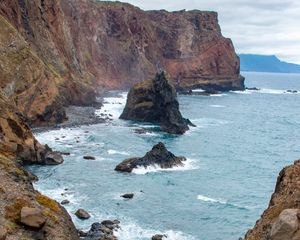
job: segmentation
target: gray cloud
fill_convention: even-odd
[[[218,11],[219,16],[219,20],[224,36],[229,37],[233,40],[237,52],[242,53],[275,54],[282,58],[283,60],[300,63],[300,0],[259,0],[255,1],[251,0],[125,0],[128,2],[145,10],[164,9],[171,11],[185,9],[189,10],[194,9]]]

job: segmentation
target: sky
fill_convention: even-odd
[[[217,11],[219,18],[219,23],[221,27],[223,35],[232,39],[237,53],[248,53],[272,55],[276,55],[282,60],[300,64],[300,0],[123,0],[145,10],[164,9],[171,11],[184,9],[189,10],[193,9]]]

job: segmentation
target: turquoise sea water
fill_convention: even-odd
[[[260,87],[261,91],[232,92],[214,96],[179,96],[181,110],[184,116],[188,118],[198,126],[182,136],[174,136],[160,133],[138,134],[133,131],[138,127],[154,127],[116,119],[122,110],[125,98],[114,98],[106,99],[107,103],[102,110],[112,113],[115,119],[112,123],[84,126],[78,128],[57,130],[38,134],[37,138],[55,149],[72,153],[61,166],[34,166],[29,168],[41,179],[35,186],[38,190],[58,200],[68,199],[72,202],[65,207],[71,214],[78,228],[86,229],[94,222],[109,218],[121,220],[121,229],[117,234],[120,240],[145,240],[157,233],[166,233],[171,240],[225,240],[236,240],[244,235],[247,230],[254,225],[256,221],[267,206],[279,172],[284,167],[300,157],[300,118],[299,114],[300,100],[300,93],[294,94],[284,93],[286,89],[300,90],[300,75],[294,74],[244,73],[247,87]],[[170,151],[177,155],[186,156],[189,160],[187,166],[169,171],[162,171],[156,168],[138,170],[131,174],[121,174],[114,171],[114,167],[127,157],[142,156],[160,141],[164,142]],[[84,208],[92,214],[92,219],[85,221],[78,220],[72,214],[79,208]],[[128,192],[135,192],[134,200],[124,201],[118,196]],[[83,160],[83,155],[92,155],[96,157],[96,161]]]

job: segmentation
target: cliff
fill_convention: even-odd
[[[37,164],[47,164],[46,154],[51,150],[37,142],[24,120],[22,114],[17,111],[17,108],[0,92],[0,185],[0,239],[52,239],[71,240],[78,239],[77,232],[66,210],[54,201],[34,190],[32,185],[32,181],[36,180],[36,177],[27,172],[23,167],[24,163]],[[21,212],[27,208],[36,211],[40,214],[39,218],[43,218],[43,225],[36,228],[29,226],[35,221],[32,218],[27,221],[22,221]]]
[[[255,227],[246,234],[245,240],[296,240],[300,239],[300,191],[300,159],[292,165],[284,168],[279,174],[274,192],[271,198],[268,208],[264,212],[261,217],[256,223]]]
[[[129,87],[140,81],[149,79],[160,69],[166,70],[178,87],[189,88],[213,88],[224,91],[244,88],[243,79],[239,74],[239,59],[235,52],[231,40],[223,37],[217,19],[217,12],[189,11],[170,12],[164,11],[143,11],[131,5],[118,2],[98,2],[86,0],[73,1],[69,0],[60,1],[40,0],[35,1],[27,0],[4,0],[0,2],[1,26],[0,31],[1,43],[0,55],[1,87],[9,98],[14,101],[22,113],[35,125],[45,125],[63,121],[66,117],[62,107],[69,104],[82,105],[90,105],[94,103],[96,93],[104,88],[108,89]]]

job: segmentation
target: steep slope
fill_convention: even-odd
[[[0,185],[0,239],[26,239],[30,240],[43,239],[75,240],[78,239],[77,232],[66,210],[57,203],[47,197],[42,195],[33,189],[32,181],[36,179],[21,166],[25,163],[36,164],[46,164],[45,156],[49,149],[39,144],[24,121],[22,115],[18,112],[16,108],[3,94],[0,90]],[[32,228],[21,222],[21,212],[26,206],[39,212],[46,222],[38,228]],[[34,219],[29,220],[34,222]]]
[[[292,165],[284,168],[279,174],[274,192],[272,196],[268,207],[257,222],[254,228],[247,233],[245,240],[296,240],[300,239],[300,191],[300,159]]]
[[[40,125],[64,121],[65,117],[61,106],[72,104],[81,105],[92,105],[95,101],[95,93],[105,88],[121,88],[131,86],[135,83],[150,78],[160,69],[165,69],[179,87],[190,88],[214,88],[218,90],[244,89],[243,79],[239,74],[239,58],[235,53],[231,40],[223,37],[218,22],[216,12],[188,11],[171,12],[163,11],[152,11],[146,12],[128,4],[117,2],[97,2],[90,0],[80,0],[76,1],[68,0],[39,0],[35,1],[27,0],[1,0],[0,5],[0,13],[7,21],[1,18],[1,47],[0,51],[1,57],[0,67],[3,73],[1,77],[1,87],[33,124]]]

